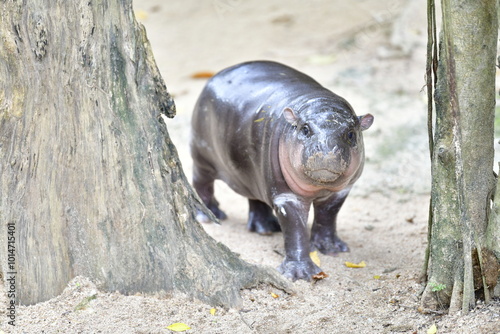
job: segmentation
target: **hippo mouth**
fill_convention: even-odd
[[[318,182],[323,183],[331,183],[337,180],[341,175],[342,174],[328,169],[322,168],[323,169],[318,169],[305,171],[305,174],[312,179]]]

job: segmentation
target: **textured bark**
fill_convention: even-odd
[[[495,183],[493,171],[493,136],[495,97],[495,66],[497,35],[497,0],[478,1],[442,0],[443,24],[439,47],[439,56],[435,94],[436,119],[432,144],[432,183],[429,249],[428,282],[421,304],[426,308],[441,308],[450,307],[451,311],[461,309],[467,312],[475,303],[475,291],[479,285],[487,297],[494,284],[487,284],[483,277],[487,269],[479,265],[485,263],[495,267],[499,260],[489,261],[493,253],[487,248],[489,218],[489,214]],[[481,268],[479,275],[475,277],[473,268]],[[432,66],[433,61],[429,61],[427,66]]]
[[[7,245],[8,224],[15,227],[17,303],[29,304],[46,300],[60,293],[70,279],[77,275],[87,276],[101,283],[102,289],[126,293],[179,290],[214,304],[233,305],[239,301],[239,289],[262,282],[285,284],[273,270],[257,268],[242,261],[225,247],[209,237],[195,220],[195,207],[201,207],[184,175],[161,114],[174,117],[175,108],[156,66],[143,27],[135,21],[130,0],[78,1],[27,0],[3,2],[0,24],[0,218],[1,224],[0,245]],[[7,265],[6,246],[0,248],[0,275],[12,271]]]

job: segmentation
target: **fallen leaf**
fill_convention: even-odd
[[[148,13],[146,11],[142,10],[139,10],[135,11],[135,13],[136,18],[140,21],[143,21],[147,19],[148,15]]]
[[[427,330],[427,334],[436,334],[437,332],[437,328],[435,324],[434,324]]]
[[[214,316],[216,312],[216,309],[215,308],[211,308],[210,310],[210,314]]]
[[[310,255],[311,259],[315,265],[316,264],[318,267],[322,264],[320,264],[320,259],[318,255],[318,252],[316,251],[312,251],[314,252],[310,252]]]
[[[315,280],[320,280],[328,277],[329,275],[324,272],[320,272],[320,273],[314,275],[311,277]]]
[[[346,260],[345,265],[346,267],[351,268],[362,268],[366,267],[366,265],[365,261],[361,261],[360,263],[356,264],[357,263],[347,262]]]
[[[182,332],[191,329],[189,326],[183,323],[175,323],[165,327],[168,329],[172,331],[178,332]]]
[[[93,295],[86,297],[76,306],[75,306],[74,310],[76,311],[83,310],[87,308],[90,302],[91,301],[97,298],[97,294],[93,294]]]
[[[373,278],[378,280],[379,279],[382,277],[379,275],[374,275]]]
[[[335,55],[330,54],[328,55],[316,55],[310,56],[308,60],[311,64],[318,65],[325,65],[330,64],[335,62],[337,58]]]
[[[258,123],[256,122],[261,122],[266,118],[263,117],[261,118],[260,118],[254,121],[254,122]]]
[[[159,5],[157,5],[152,7],[151,6],[150,11],[153,13],[155,13],[160,11],[161,10],[161,6]]]
[[[279,295],[275,294],[276,293],[271,293],[271,296],[274,298],[279,298]]]
[[[292,23],[293,23],[293,17],[285,14],[286,15],[279,16],[275,18],[271,21],[271,23],[276,24],[281,24],[288,25]]]
[[[203,79],[210,78],[215,75],[213,74],[215,73],[208,71],[199,71],[201,72],[196,72],[191,75],[191,78],[198,79]]]

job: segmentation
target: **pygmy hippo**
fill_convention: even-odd
[[[220,179],[227,183],[233,190],[249,199],[249,214],[247,229],[264,235],[280,230],[284,233],[285,259],[278,269],[287,278],[309,280],[322,271],[310,258],[310,252],[316,249],[325,254],[349,251],[347,245],[336,234],[336,217],[353,184],[360,176],[364,163],[364,150],[362,132],[370,127],[375,118],[370,114],[357,117],[349,103],[341,97],[324,88],[312,78],[285,65],[268,61],[256,61],[239,64],[221,71],[210,79],[203,90],[195,107],[192,122],[191,154],[194,160],[193,185],[206,206],[221,220],[227,218],[214,197],[214,179]],[[308,215],[311,203],[314,207],[314,218],[310,239],[307,227]],[[198,221],[207,222],[210,218],[198,212]]]

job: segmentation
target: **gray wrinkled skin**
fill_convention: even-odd
[[[214,179],[221,179],[237,192],[249,199],[249,217],[247,229],[264,235],[283,230],[285,246],[285,258],[278,270],[291,279],[310,279],[321,271],[310,259],[309,252],[316,249],[327,255],[348,250],[348,246],[336,235],[336,217],[353,184],[359,177],[363,169],[364,155],[362,132],[370,127],[374,117],[369,114],[357,117],[347,101],[323,87],[311,78],[289,67],[277,63],[260,61],[240,64],[222,71],[209,80],[198,100],[193,113],[191,151],[194,162],[193,185],[204,202],[220,220],[227,217],[219,208],[213,192]],[[310,238],[307,228],[308,212],[312,204],[315,215]],[[198,221],[205,222],[210,219],[199,212]]]

